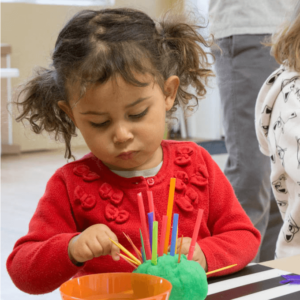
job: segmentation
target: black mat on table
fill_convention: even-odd
[[[212,155],[218,154],[222,154],[227,153],[226,147],[225,144],[226,143],[222,140],[215,140],[211,141],[199,142],[197,144],[204,148]]]
[[[256,264],[254,265],[248,266],[238,272],[228,275],[208,279],[208,294],[205,300],[221,300],[244,299],[244,298],[251,299],[273,299],[280,300],[284,299],[295,300],[300,300],[300,291],[296,289],[287,289],[285,285],[280,282],[284,280],[282,276],[285,272],[261,265]],[[271,274],[272,270],[276,272]],[[276,292],[273,290],[276,289]]]

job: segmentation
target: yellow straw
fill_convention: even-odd
[[[181,254],[182,246],[183,239],[183,235],[182,234],[180,245],[178,257],[178,263],[180,263]]]
[[[124,255],[120,253],[119,255],[126,260],[127,260],[135,265],[137,265],[137,263],[133,260]]]
[[[137,265],[140,265],[141,263],[138,259],[125,248],[120,244],[115,242],[115,241],[109,238],[112,243],[114,244],[121,250],[125,253],[132,259],[134,260]]]
[[[238,264],[233,264],[235,265],[232,265],[225,267],[212,271],[211,271],[205,274],[207,275],[221,271],[227,269],[231,268],[237,265]]]
[[[176,183],[176,178],[171,178],[170,183],[169,194],[167,211],[167,215],[168,217],[166,235],[165,239],[164,252],[166,254],[168,254],[169,241],[170,237],[170,233],[172,217],[173,208],[174,200],[175,187]]]

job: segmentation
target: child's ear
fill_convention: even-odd
[[[73,113],[69,105],[66,101],[58,101],[58,105],[60,109],[64,111],[73,122],[76,127],[76,123],[74,118]]]
[[[174,76],[171,76],[165,81],[164,86],[165,99],[166,107],[166,111],[168,111],[173,107],[174,103],[177,93],[178,88],[180,83],[180,80],[178,76],[172,75]]]

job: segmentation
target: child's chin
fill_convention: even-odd
[[[140,165],[139,163],[133,161],[127,160],[126,160],[113,164],[107,164],[103,163],[111,169],[113,170],[120,171],[136,170],[139,169]]]

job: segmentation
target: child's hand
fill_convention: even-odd
[[[90,226],[79,235],[72,238],[69,243],[68,249],[68,253],[71,261],[81,263],[92,259],[92,258],[110,254],[115,261],[120,259],[119,255],[120,251],[118,247],[113,244],[109,239],[110,238],[115,241],[118,242],[116,235],[104,224],[95,224],[97,225]]]
[[[202,266],[205,271],[206,273],[207,271],[207,265],[205,256],[200,247],[198,244],[199,243],[196,243],[194,252],[193,256],[193,260],[197,262]],[[192,239],[188,237],[183,237],[183,239],[181,253],[186,255],[187,257],[188,255],[188,254],[191,242]],[[179,253],[181,239],[180,237],[177,241],[177,253]]]

